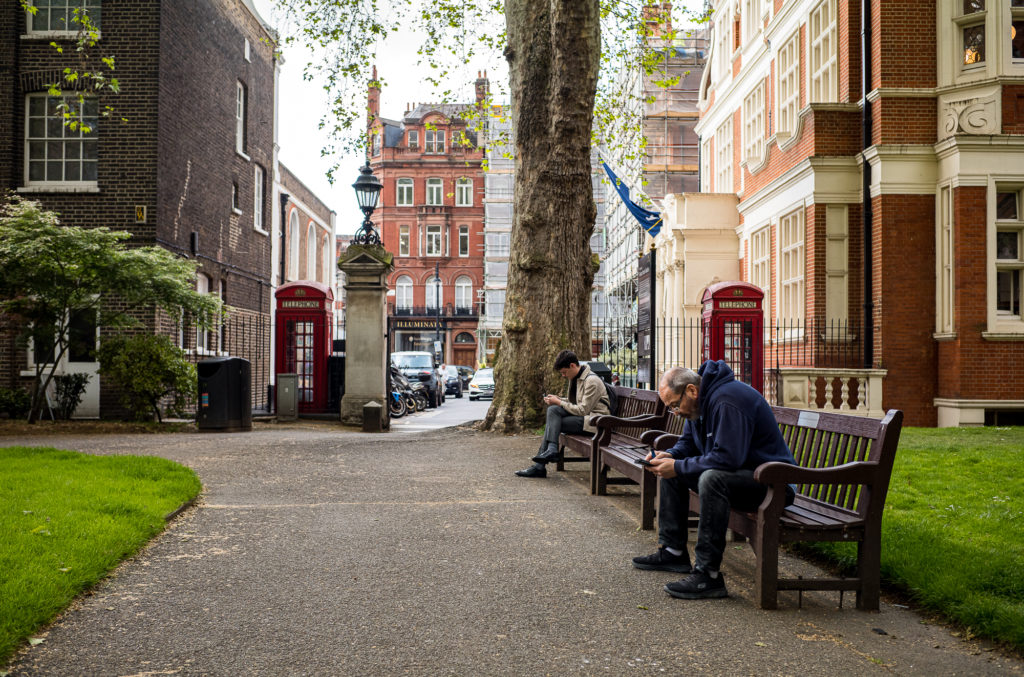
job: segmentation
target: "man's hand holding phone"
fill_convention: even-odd
[[[550,394],[546,394],[543,398],[544,403],[548,405],[557,405],[561,404],[560,398],[554,395]]]
[[[653,454],[649,455],[645,458],[637,461],[660,478],[672,478],[676,476],[674,465],[675,460],[667,451],[660,451]]]

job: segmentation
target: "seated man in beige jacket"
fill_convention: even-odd
[[[596,429],[591,422],[594,417],[601,414],[609,414],[609,400],[604,381],[586,366],[581,364],[573,351],[563,350],[556,357],[554,368],[569,382],[565,399],[552,395],[545,395],[544,402],[548,405],[545,431],[538,455],[533,457],[534,465],[514,473],[520,477],[541,478],[546,477],[546,464],[557,458],[559,451],[558,442],[560,433],[578,434],[583,433],[595,434]]]

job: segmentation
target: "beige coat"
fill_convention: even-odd
[[[562,399],[561,406],[571,415],[584,417],[584,430],[591,433],[596,433],[597,429],[591,422],[595,416],[609,414],[608,400],[604,381],[590,370],[588,366],[581,364],[581,369],[577,382],[577,404],[572,404],[569,400],[569,390],[571,386],[571,382],[567,385],[565,395]]]

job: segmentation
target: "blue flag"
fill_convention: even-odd
[[[662,219],[659,212],[653,212],[641,207],[631,200],[629,188],[615,175],[606,162],[602,159],[601,164],[613,185],[629,211],[636,219],[644,230],[652,237],[656,237],[661,230]]]

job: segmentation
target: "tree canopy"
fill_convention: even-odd
[[[71,321],[74,313],[95,312],[96,323],[104,332],[138,325],[139,314],[159,308],[175,319],[184,313],[203,326],[212,326],[221,311],[219,299],[212,295],[200,294],[195,290],[196,262],[179,257],[160,247],[128,247],[130,233],[102,228],[91,229],[62,225],[57,214],[41,207],[38,203],[13,196],[0,210],[0,316],[17,329],[22,342],[27,345],[34,335],[47,337],[47,347],[34,346],[34,352],[48,355],[52,345],[52,359],[36,359],[36,389],[31,417],[36,418],[44,400],[43,396],[69,346]]]

